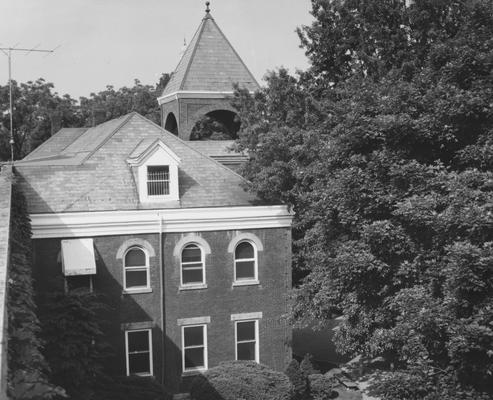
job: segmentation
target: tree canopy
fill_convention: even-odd
[[[488,398],[492,395],[493,353],[493,169],[493,5],[490,1],[474,0],[439,1],[419,0],[412,2],[384,0],[312,0],[313,25],[299,28],[299,35],[312,67],[292,77],[284,68],[266,75],[267,86],[253,96],[238,88],[235,100],[242,122],[237,146],[252,156],[242,172],[251,182],[250,188],[269,202],[284,201],[296,210],[293,236],[295,282],[293,318],[298,321],[318,319],[321,323],[341,314],[344,319],[334,339],[341,353],[369,358],[384,356],[390,368],[377,377],[374,388],[383,399],[447,399]]]
[[[22,83],[12,82],[13,108],[14,159],[22,158],[63,127],[75,127],[92,126],[126,114],[132,111],[136,111],[155,122],[160,124],[160,114],[157,100],[169,79],[169,74],[163,74],[156,85],[143,85],[136,79],[133,87],[123,87],[117,90],[111,86],[107,86],[105,90],[91,94],[88,98],[82,97],[77,101],[68,95],[61,96],[54,91],[54,85],[41,78],[33,82]],[[0,161],[10,160],[10,123],[9,100],[9,85],[0,86]]]

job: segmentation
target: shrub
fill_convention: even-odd
[[[307,353],[304,357],[300,364],[300,368],[301,372],[307,379],[309,375],[316,374],[320,374],[320,371],[315,368],[314,363],[313,357],[311,354]]]
[[[320,374],[312,374],[308,376],[310,396],[314,400],[322,400],[329,399],[337,397],[338,393],[334,389],[334,380],[324,375]]]
[[[300,365],[297,360],[293,359],[288,365],[285,371],[286,376],[288,377],[293,386],[294,390],[294,400],[304,400],[307,396],[307,379],[302,373],[300,369]]]
[[[152,378],[133,376],[127,377],[116,377],[100,379],[96,385],[93,400],[119,400],[123,399],[128,400],[172,400],[173,396],[161,385]]]
[[[195,378],[192,382],[190,392],[192,400],[291,400],[293,393],[293,387],[287,376],[282,373],[274,371],[265,366],[252,361],[235,361],[222,363],[218,366],[210,369],[203,374]]]

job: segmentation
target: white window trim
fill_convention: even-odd
[[[194,241],[186,243],[181,247],[179,269],[180,267],[180,290],[184,290],[201,289],[207,288],[205,258],[205,252],[202,246],[198,243]],[[201,251],[202,275],[202,282],[183,283],[183,263],[182,258],[184,249],[190,245],[194,245],[198,247]],[[193,264],[195,262],[189,262],[189,264]]]
[[[199,373],[208,369],[208,351],[207,328],[207,323],[201,324],[189,324],[181,326],[181,342],[182,364],[182,373],[186,374],[189,373]],[[188,368],[187,370],[185,367],[185,337],[184,332],[186,328],[190,328],[193,327],[202,327],[203,337],[204,342],[203,346],[204,350],[204,366],[202,367]],[[197,348],[202,346],[190,346],[189,348]]]
[[[259,319],[239,319],[234,321],[235,331],[235,360],[238,360],[238,346],[237,331],[237,327],[238,323],[250,322],[254,322],[255,324],[255,360],[258,364],[259,362]],[[247,341],[250,342],[252,341]]]
[[[152,145],[142,154],[135,159],[130,159],[126,161],[131,165],[137,167],[138,185],[140,202],[145,203],[175,201],[179,201],[179,185],[178,181],[179,177],[178,166],[181,160],[163,143],[159,141]],[[168,166],[169,170],[169,194],[165,195],[148,195],[147,186],[147,166]]]
[[[147,249],[143,247],[134,245],[125,250],[122,258],[123,262],[123,293],[148,293],[153,291],[150,285],[150,274],[149,255]],[[126,274],[127,270],[146,270],[146,286],[142,286],[127,288],[126,278]],[[145,266],[131,267],[126,267],[126,256],[129,251],[135,249],[143,251],[145,256]]]
[[[233,255],[234,273],[234,277],[233,286],[257,285],[259,284],[258,275],[258,250],[255,242],[248,240],[242,240],[237,242],[234,248]],[[245,259],[241,259],[240,258],[241,262],[248,261],[254,261],[254,277],[250,278],[237,280],[236,273],[236,266],[237,262],[236,255],[236,248],[243,243],[249,243],[253,248],[254,254],[254,258]]]
[[[153,376],[153,358],[152,335],[152,329],[135,329],[131,330],[125,330],[125,344],[126,366],[126,376],[130,376],[129,356],[128,345],[128,333],[148,331],[149,347],[149,365],[150,373],[140,374],[134,374],[140,376]]]

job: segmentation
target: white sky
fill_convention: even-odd
[[[184,38],[189,42],[205,13],[205,1],[199,0],[0,0],[0,47],[14,46],[30,48],[39,44],[41,48],[54,48],[61,45],[54,54],[46,56],[40,53],[13,53],[13,79],[24,82],[42,77],[55,84],[55,90],[60,94],[68,93],[75,98],[102,90],[109,84],[117,88],[133,85],[134,78],[138,78],[143,84],[155,84],[162,72],[173,72],[179,60]],[[310,0],[211,0],[211,13],[221,29],[260,83],[266,71],[285,65],[293,74],[296,69],[305,69],[308,64],[303,50],[299,48],[299,40],[295,32],[297,26],[311,24]],[[7,57],[0,53],[0,84],[6,84],[8,80],[8,68]]]

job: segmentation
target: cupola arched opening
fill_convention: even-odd
[[[178,135],[178,126],[177,121],[175,115],[171,112],[167,115],[165,123],[165,129],[170,132],[174,134],[174,135]]]
[[[237,134],[240,128],[240,120],[238,116],[235,112],[228,110],[215,110],[205,114],[205,115],[196,122],[191,132],[190,140],[230,140],[238,138]]]

